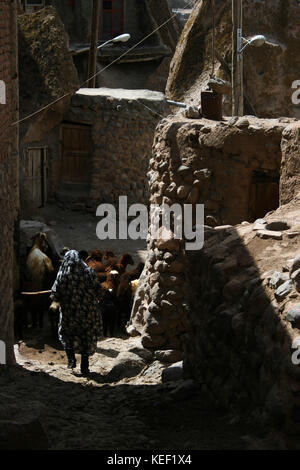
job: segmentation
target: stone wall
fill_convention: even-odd
[[[281,169],[280,192],[280,204],[285,204],[291,201],[295,196],[299,190],[300,182],[300,162],[299,158],[300,154],[300,128],[299,121],[290,125],[284,130],[281,144],[282,158]]]
[[[259,120],[252,117],[218,123],[214,121],[188,119],[183,115],[161,121],[157,127],[153,145],[153,154],[148,175],[150,183],[150,203],[171,205],[175,203],[182,205],[186,203],[205,205],[205,223],[210,226],[236,223],[254,218],[253,195],[256,185],[253,181],[253,175],[275,173],[279,175],[281,158],[280,147],[282,132],[287,124],[276,120]],[[132,314],[132,330],[141,334],[143,344],[153,348],[184,349],[187,306],[185,302],[185,261],[184,248],[171,234],[166,234],[169,241],[149,239],[148,256],[143,276],[144,280],[138,290]],[[271,198],[270,203],[276,204],[269,209],[276,209],[279,204],[279,198],[275,201]],[[263,216],[266,211],[259,215]]]
[[[248,218],[252,197],[253,171],[281,171],[281,150],[289,148],[295,162],[298,154],[299,137],[297,131],[299,124],[286,119],[274,120],[260,120],[249,117],[220,123],[204,120],[190,120],[184,117],[175,116],[160,122],[156,131],[149,174],[152,204],[204,204],[206,219],[204,227],[204,248],[194,251],[185,249],[184,239],[174,239],[174,232],[161,229],[155,237],[151,231],[148,238],[148,256],[135,298],[128,334],[140,335],[143,346],[155,350],[172,350],[178,359],[182,351],[184,375],[197,381],[204,402],[240,412],[247,410],[251,420],[263,428],[269,428],[285,435],[284,446],[297,449],[299,432],[299,400],[300,380],[295,339],[299,340],[299,311],[300,195],[294,193],[292,202],[251,223]],[[280,188],[286,192],[287,180]],[[294,350],[296,363],[291,362]]]
[[[23,120],[20,125],[20,181],[21,211],[23,216],[29,216],[34,210],[32,188],[32,175],[28,173],[28,160],[27,147],[38,147],[40,141],[49,135],[50,131],[60,123],[69,105],[72,95],[79,87],[78,75],[71,56],[68,50],[68,43],[63,24],[54,8],[48,7],[35,13],[18,15],[19,70],[20,116]]]
[[[53,201],[58,200],[66,205],[70,202],[70,208],[87,209],[94,213],[97,206],[101,203],[106,202],[118,204],[120,196],[128,195],[128,204],[137,203],[148,203],[149,195],[148,188],[147,173],[152,150],[152,146],[155,127],[160,119],[169,112],[169,107],[166,103],[162,94],[148,91],[135,91],[100,89],[92,91],[82,89],[73,97],[70,109],[64,118],[64,122],[90,125],[91,151],[89,161],[89,181],[83,189],[79,187],[76,195],[76,185],[72,185],[72,194],[67,191],[71,189],[61,181],[61,167],[62,155],[60,143],[60,127],[56,128],[44,141],[37,145],[48,145],[49,167],[49,199]]]
[[[14,361],[13,344],[13,293],[16,269],[16,258],[15,253],[16,231],[19,201],[18,186],[18,125],[10,126],[18,120],[18,97],[17,52],[16,5],[16,1],[0,0],[0,79],[6,83],[6,104],[0,104],[0,267],[0,339],[6,342],[7,350],[7,358],[9,365]]]
[[[297,268],[299,261],[299,236],[292,235],[299,227],[300,218],[295,218],[295,212],[287,207],[260,221],[262,225],[244,223],[235,227],[211,231],[206,237],[204,250],[187,253],[187,278],[189,311],[188,320],[188,334],[184,364],[185,375],[199,383],[203,399],[218,406],[229,408],[234,412],[248,412],[255,423],[262,429],[270,428],[285,435],[285,445],[289,448],[299,448],[300,425],[299,420],[299,398],[300,382],[298,354],[299,324],[296,319],[299,309],[299,289]]]
[[[245,220],[252,221],[266,213],[265,206],[259,207],[257,201],[255,207],[255,190],[259,180],[258,175],[265,176],[266,184],[272,184],[273,179],[278,188],[281,163],[281,144],[282,132],[291,121],[287,119],[271,120],[261,120],[251,117],[247,117],[219,122],[202,119],[198,120],[187,119],[182,115],[161,123],[156,133],[150,169],[150,174],[152,202],[159,204],[163,202],[187,202],[205,204],[206,224],[211,225],[234,224]],[[268,209],[276,209],[280,203],[278,198],[274,200],[275,206]],[[270,196],[270,207],[273,200]]]

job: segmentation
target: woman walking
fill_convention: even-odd
[[[81,370],[82,374],[89,374],[89,356],[96,352],[97,341],[102,334],[102,321],[99,301],[101,289],[95,273],[80,257],[78,251],[72,250],[66,253],[62,264],[57,275],[56,280],[52,288],[51,299],[60,303],[59,313],[60,311],[58,334],[60,340],[66,352],[68,360],[68,368],[76,368],[76,363],[75,352],[81,354]]]

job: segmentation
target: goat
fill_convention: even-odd
[[[51,259],[44,253],[48,248],[47,237],[45,233],[39,232],[33,239],[33,244],[27,257],[26,264],[26,273],[25,290],[36,292],[42,291],[48,289],[50,289],[55,279],[55,271]],[[43,313],[47,306],[48,298],[42,294],[40,295],[28,296],[25,301],[28,309],[31,313],[32,317],[32,326],[37,327],[37,317],[38,319],[39,327],[43,328]]]
[[[119,306],[120,316],[120,327],[123,329],[129,320],[132,307],[133,293],[132,281],[139,279],[140,276],[144,268],[144,263],[139,263],[135,269],[131,271],[125,273],[121,275],[119,284],[117,292],[117,298]]]
[[[119,324],[119,313],[117,299],[116,297],[119,275],[118,271],[112,271],[107,274],[107,280],[101,284],[103,294],[101,299],[100,306],[103,324],[103,331],[105,337],[108,333],[108,330],[111,336],[115,335],[117,325]]]
[[[101,251],[97,250],[93,250],[85,261],[88,265],[90,268],[94,270],[100,283],[105,282],[107,279],[107,272],[105,272],[105,268],[102,262],[103,255],[102,255]]]
[[[117,263],[117,259],[115,257],[114,253],[111,251],[106,251],[104,254],[103,259],[105,260],[105,264],[104,268],[105,272],[108,272],[112,270],[114,265]]]
[[[126,272],[127,265],[133,265],[134,263],[132,256],[130,254],[126,253],[127,254],[122,255],[118,263],[116,263],[112,265],[112,269],[117,270],[121,276],[123,274]]]

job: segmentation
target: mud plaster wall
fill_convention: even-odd
[[[280,187],[280,204],[285,204],[291,201],[298,191],[300,184],[300,126],[298,121],[284,129],[281,145],[282,157]]]
[[[253,171],[258,169],[279,172],[281,159],[280,146],[282,132],[286,123],[281,123],[277,120],[241,119],[234,125],[205,120],[192,120],[176,116],[161,121],[156,130],[148,175],[150,183],[150,203],[155,204],[204,204],[206,221],[212,219],[216,225],[237,223],[248,219]],[[183,349],[186,328],[185,279],[185,259],[183,247],[176,240],[172,240],[172,232],[169,241],[149,239],[148,256],[141,284],[136,296],[132,314],[132,326],[142,337],[143,344],[150,348]]]
[[[0,133],[1,137],[0,150],[0,339],[5,341],[7,348],[7,360],[8,364],[14,363],[13,344],[13,297],[15,265],[15,239],[19,205],[18,184],[18,126],[8,128],[11,123],[18,121],[18,90],[17,67],[17,40],[16,17],[16,2],[0,0],[0,7],[1,12],[0,21],[0,79],[6,83],[6,105],[0,104]]]

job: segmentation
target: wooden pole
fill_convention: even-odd
[[[49,294],[53,291],[51,290],[45,290],[45,291],[29,292],[21,292],[21,295],[28,295],[26,296],[38,295]]]
[[[238,48],[242,46],[242,16],[243,11],[242,4],[242,0],[232,0],[232,25],[233,23],[232,32],[232,116],[243,116],[244,112],[243,99],[243,54],[238,54]]]
[[[91,23],[91,40],[89,53],[88,72],[88,77],[87,75],[88,82],[87,86],[91,88],[95,88],[96,84],[96,77],[97,55],[98,51],[97,49],[99,33],[99,24],[100,4],[100,0],[93,0],[92,14]]]

